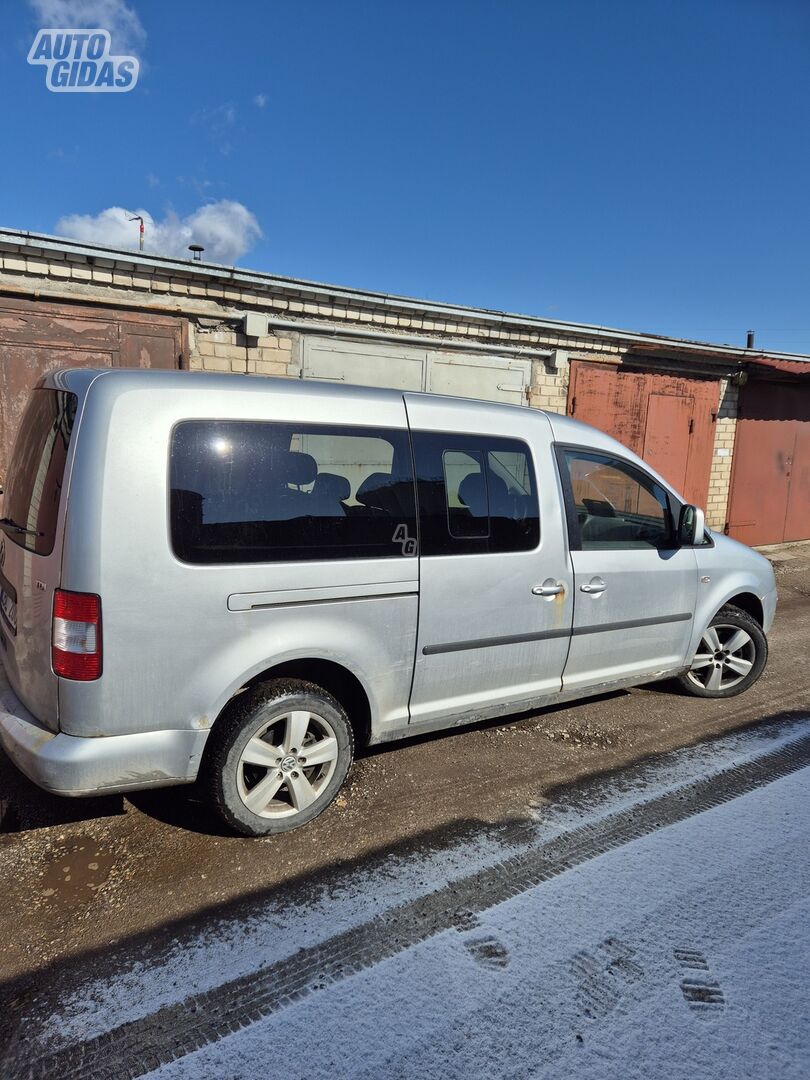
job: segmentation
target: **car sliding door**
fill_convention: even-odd
[[[481,407],[406,396],[416,464],[420,536],[420,606],[414,682],[411,697],[411,724],[429,723],[452,718],[462,721],[515,709],[560,691],[562,671],[568,647],[572,612],[571,576],[565,553],[559,497],[544,417],[526,425],[530,438],[514,437],[513,415],[509,409],[482,416]],[[546,463],[549,482],[538,483],[537,460]],[[481,429],[482,421],[495,425],[493,434],[467,434]]]

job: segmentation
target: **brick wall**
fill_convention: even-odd
[[[189,334],[189,367],[193,370],[199,370],[268,376],[287,376],[297,373],[298,351],[300,344],[300,335],[282,331],[262,337],[250,345],[242,333],[228,327],[211,329],[192,325]],[[296,373],[290,369],[296,365]]]
[[[727,519],[727,510],[739,398],[739,389],[727,380],[721,382],[721,395],[715,434],[715,440],[710,477],[709,494],[706,509],[707,524],[716,529],[722,530]]]
[[[542,360],[533,364],[533,376],[529,399],[529,404],[533,407],[563,414],[566,412],[569,374],[569,367],[567,363],[558,370],[552,370]]]

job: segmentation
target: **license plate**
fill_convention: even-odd
[[[4,589],[0,589],[0,610],[5,621],[15,636],[17,628],[17,604]]]

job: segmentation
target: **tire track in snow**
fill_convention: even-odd
[[[810,765],[810,735],[776,750],[567,831],[535,849],[521,853],[386,912],[372,920],[261,969],[117,1027],[90,1040],[67,1046],[48,1056],[31,1059],[31,1048],[18,1046],[3,1062],[3,1069],[17,1078],[61,1078],[65,1080],[117,1080],[122,1077],[137,1077],[241,1029],[328,985],[365,969],[443,931],[456,927],[466,930],[475,914],[527,891],[568,870],[609,851],[736,798]]]

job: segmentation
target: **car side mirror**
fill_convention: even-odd
[[[680,510],[677,536],[679,545],[686,547],[697,546],[703,543],[705,536],[705,516],[702,510],[691,504],[685,504]]]

